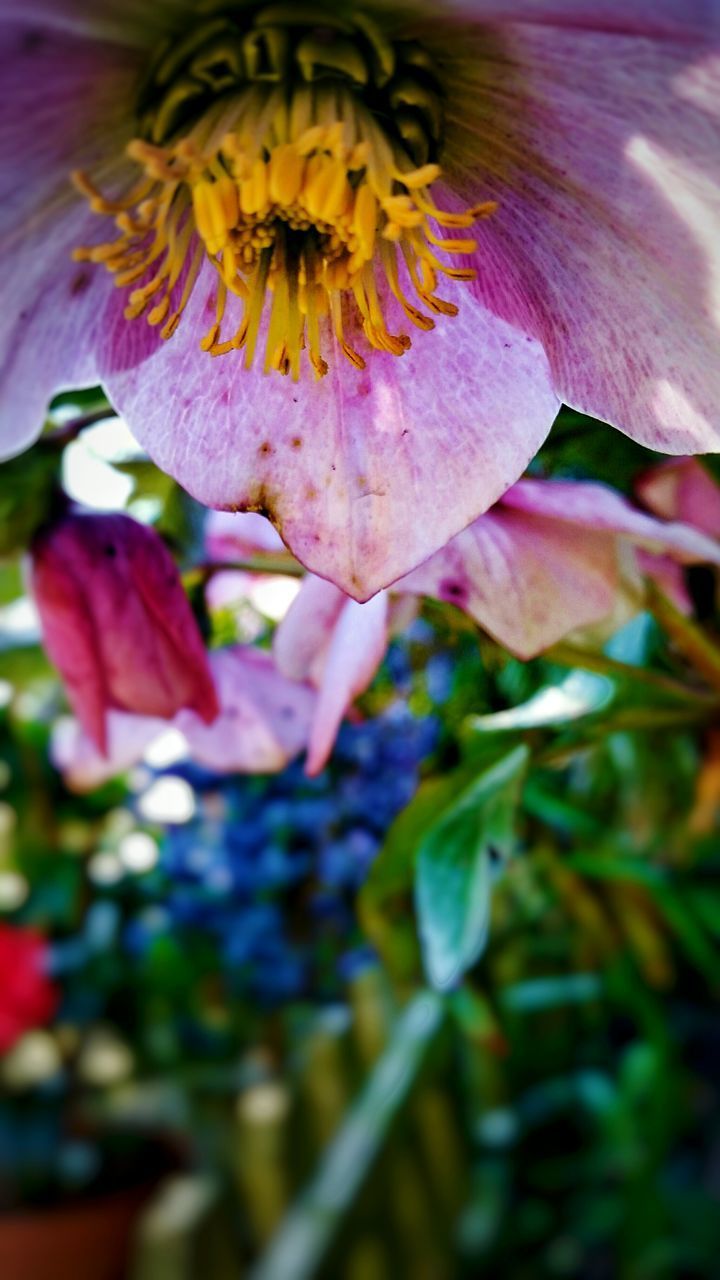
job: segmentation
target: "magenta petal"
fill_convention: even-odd
[[[337,620],[323,665],[317,706],[313,719],[306,768],[308,775],[313,776],[320,772],[328,759],[343,717],[354,698],[366,689],[375,675],[387,648],[388,597],[384,591],[365,604],[359,604],[353,600],[346,601]]]
[[[635,25],[633,4],[628,5],[628,20],[604,23],[588,4],[588,29],[577,29],[569,6],[537,5],[539,12],[558,10],[558,25],[498,25],[495,44],[480,33],[464,101],[449,107],[458,131],[457,164],[469,172],[474,147],[477,194],[498,199],[498,212],[479,226],[477,294],[491,309],[543,340],[559,395],[570,405],[608,421],[648,446],[677,454],[720,449],[720,308],[718,300],[720,181],[720,58],[718,5],[706,4],[702,40],[698,42],[700,7],[691,4],[685,25],[681,2],[664,5],[666,21],[654,23],[645,4]],[[676,31],[675,38],[641,39],[646,19],[649,31]],[[474,103],[483,102],[482,118],[473,119]]]
[[[560,522],[596,530],[602,529],[626,536],[649,551],[670,553],[684,563],[720,563],[720,546],[702,533],[686,525],[658,520],[639,511],[620,495],[602,484],[586,482],[522,480],[506,493],[502,500],[503,507],[552,518]]]
[[[636,491],[641,501],[655,513],[669,520],[677,519],[698,529],[712,538],[720,540],[720,487],[696,459],[677,459],[660,465],[642,475],[636,485]]]
[[[103,752],[107,751],[106,712],[113,709],[170,719],[180,707],[191,707],[208,722],[217,714],[218,704],[201,637],[170,554],[156,533],[126,516],[70,512],[40,533],[32,548],[32,582],[47,651],[63,677],[71,703],[86,732]]]
[[[119,330],[104,352],[104,379],[114,403],[158,465],[179,480],[195,497],[209,506],[256,509],[272,517],[286,543],[303,563],[358,599],[365,599],[418,563],[492,503],[522,471],[546,435],[558,409],[541,347],[473,302],[469,288],[445,282],[442,290],[461,307],[457,319],[443,319],[431,334],[417,334],[411,351],[401,358],[371,351],[366,372],[358,372],[340,353],[333,353],[329,375],[319,382],[306,376],[297,384],[279,376],[244,370],[242,352],[212,360],[197,347],[211,320],[199,285],[175,337],[141,365],[129,369],[127,325]]]
[[[434,597],[459,606],[508,649],[523,659],[531,658],[573,630],[599,621],[612,612],[618,587],[617,540],[600,531],[565,527],[557,521],[499,506],[476,521],[439,552],[398,584],[398,589]]]
[[[288,680],[278,672],[269,655],[250,647],[238,647],[218,651],[210,656],[221,705],[221,713],[213,725],[207,726],[192,712],[180,712],[175,722],[186,738],[193,758],[205,766],[223,772],[265,773],[279,771],[302,750],[306,744],[316,696],[308,686]]]

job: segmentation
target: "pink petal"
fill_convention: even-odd
[[[309,687],[286,679],[275,667],[269,655],[251,648],[238,646],[211,654],[211,663],[221,703],[221,714],[212,726],[207,726],[191,712],[179,712],[175,722],[186,738],[193,758],[205,766],[223,772],[265,773],[279,771],[302,750],[306,743],[316,697]]]
[[[197,348],[212,318],[199,285],[175,337],[136,368],[143,324],[131,335],[125,322],[109,333],[103,373],[112,400],[158,465],[176,477],[198,500],[212,506],[255,509],[271,517],[294,554],[311,569],[331,579],[355,598],[365,599],[427,556],[494,501],[521,472],[546,435],[558,406],[549,385],[547,365],[540,347],[474,303],[468,287],[448,283],[443,292],[461,306],[460,317],[442,321],[432,333],[417,335],[412,350],[401,358],[371,351],[366,372],[359,372],[340,354],[333,354],[330,374],[319,382],[305,376],[297,385],[276,375],[244,371],[242,353],[213,360]]]
[[[475,22],[508,23],[531,23],[551,26],[567,30],[573,29],[641,36],[689,38],[692,34],[696,39],[706,35],[713,20],[712,0],[650,0],[606,0],[594,0],[590,3],[581,3],[577,0],[453,0],[440,8],[450,10],[452,14]],[[445,21],[445,14],[437,18],[438,23]]]
[[[673,453],[711,451],[720,447],[719,270],[720,59],[709,56],[720,47],[720,12],[716,4],[683,6],[679,1],[663,5],[657,22],[647,4],[629,5],[624,19],[619,5],[587,6],[587,29],[570,3],[533,6],[541,21],[468,32],[468,62],[448,103],[457,181],[474,179],[476,193],[499,200],[498,212],[479,226],[477,294],[489,308],[543,341],[558,394],[570,405],[608,421],[644,444]],[[675,33],[674,38],[640,38],[643,30]]]
[[[321,665],[348,597],[334,584],[309,574],[304,580],[299,592],[275,633],[273,647],[274,657],[280,671],[289,678],[298,680],[310,677],[319,663]]]
[[[208,517],[205,528],[205,539],[208,556],[219,561],[243,560],[264,553],[282,553],[285,549],[283,542],[269,521],[256,513],[235,513],[220,511],[211,511]]]
[[[193,9],[192,0],[117,0],[3,0],[3,19],[23,21],[34,28],[40,26],[80,36],[109,40],[124,45],[152,49],[174,28],[186,26]]]
[[[664,463],[641,476],[635,487],[640,500],[655,513],[666,519],[677,519],[695,527],[712,538],[720,539],[720,487],[699,462],[693,459],[679,459]]]
[[[476,521],[439,552],[398,584],[398,589],[431,596],[457,605],[507,648],[523,659],[531,658],[573,630],[599,621],[612,612],[618,588],[617,540],[600,531],[570,527],[552,519],[499,506]]]
[[[0,149],[0,267],[3,283],[0,323],[0,458],[21,451],[40,433],[49,397],[64,387],[78,387],[99,381],[94,352],[111,286],[100,270],[72,261],[72,249],[97,238],[99,221],[75,195],[68,177],[74,167],[92,167],[101,156],[121,156],[132,123],[128,110],[137,77],[137,58],[117,46],[3,20],[0,24]]]
[[[682,567],[668,556],[659,556],[639,549],[636,554],[637,562],[642,574],[656,583],[667,597],[685,614],[691,614],[693,609],[692,601],[688,591]]]
[[[65,784],[72,792],[83,793],[91,791],[125,772],[140,761],[151,742],[169,728],[166,720],[139,716],[111,710],[107,715],[107,755],[103,756],[76,720],[68,719],[58,722],[53,730],[50,752],[54,765],[62,773]]]
[[[344,605],[333,632],[322,672],[317,706],[312,723],[306,768],[309,777],[319,773],[327,761],[344,715],[351,703],[371,682],[383,658],[387,645],[388,597],[383,591],[363,605],[349,599]]]
[[[687,525],[657,520],[636,509],[615,491],[601,484],[565,481],[522,480],[503,496],[502,506],[549,517],[558,521],[591,529],[603,529],[627,536],[634,542],[653,552],[668,552],[685,563],[720,563],[720,548],[717,543]]]

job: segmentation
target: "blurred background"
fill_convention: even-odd
[[[392,642],[381,671],[344,726],[329,766],[311,781],[299,761],[273,776],[220,775],[191,762],[180,734],[169,728],[124,775],[78,795],[54,765],[68,712],[59,683],[42,651],[19,553],[8,551],[0,567],[0,1272],[5,1280],[343,1280],[582,1277],[591,1280],[717,1277],[720,1248],[720,1023],[717,1010],[720,873],[716,810],[720,781],[720,737],[707,723],[654,695],[676,671],[677,655],[651,615],[641,614],[612,639],[603,676],[545,659],[518,663],[450,606],[427,603]],[[523,794],[514,857],[489,857],[491,908],[485,952],[455,989],[440,996],[425,985],[404,855],[437,803],[437,785],[467,756],[481,760],[489,737],[521,731],[542,740]],[[82,410],[98,423],[63,443],[65,491],[87,506],[127,511],[159,529],[182,563],[192,563],[203,512],[142,457],[124,427],[88,396],[57,401],[55,426]],[[537,465],[554,474],[593,474],[626,488],[647,457],[626,439],[586,425],[579,463],[576,415],[564,415]],[[265,642],[298,586],[281,574],[229,599],[222,591],[198,605],[210,643]],[[40,447],[17,464],[31,506],[46,481]],[[622,685],[627,668],[648,673],[645,700]],[[553,713],[536,715],[538,693]]]

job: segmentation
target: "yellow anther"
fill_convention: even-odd
[[[381,204],[389,219],[402,227],[409,228],[421,226],[425,220],[423,214],[414,204],[409,196],[397,195],[386,198]]]
[[[197,230],[202,239],[207,243],[214,238],[214,232],[211,205],[211,198],[212,184],[206,180],[202,180],[194,185],[192,193],[193,208]]]
[[[431,185],[438,180],[441,175],[441,168],[436,164],[427,164],[411,172],[403,173],[396,173],[396,178],[409,190],[417,190]]]
[[[304,157],[299,154],[294,144],[284,144],[275,148],[271,154],[269,166],[269,195],[272,202],[287,207],[295,203],[302,187],[305,165]]]
[[[340,215],[346,212],[352,201],[352,192],[348,181],[346,168],[342,161],[328,159],[324,164],[304,193],[304,199],[309,212],[315,217],[330,225]]]
[[[473,280],[474,269],[444,264],[476,253],[476,241],[467,232],[476,220],[495,211],[493,201],[449,213],[437,208],[432,197],[441,168],[421,158],[432,153],[430,134],[417,122],[423,147],[405,145],[406,103],[428,106],[422,86],[388,80],[400,110],[386,128],[382,114],[371,114],[348,81],[368,71],[376,88],[391,74],[396,50],[371,24],[351,23],[349,30],[360,33],[357,51],[317,37],[294,44],[286,29],[281,33],[288,51],[303,49],[308,83],[273,87],[284,63],[269,46],[273,24],[255,28],[253,86],[224,94],[180,137],[170,131],[167,146],[136,139],[127,152],[142,170],[136,183],[116,199],[107,199],[85,175],[74,175],[75,185],[96,212],[115,220],[112,243],[77,248],[76,260],[104,264],[119,287],[130,290],[124,315],[130,320],[142,316],[167,340],[176,332],[202,270],[215,282],[215,317],[197,343],[214,358],[244,349],[241,363],[292,377],[325,377],[329,341],[359,371],[366,367],[366,348],[400,356],[412,345],[408,334],[389,332],[385,300],[388,293],[416,330],[431,331],[437,316],[455,316],[458,307],[436,296],[437,279]],[[240,61],[220,40],[221,67],[218,73],[204,43],[197,51],[209,91],[226,73],[239,75]],[[184,120],[190,86],[179,81],[168,86],[159,116]],[[227,339],[227,299],[232,293],[238,313],[237,332]],[[332,86],[325,81],[325,70],[334,72]]]
[[[316,125],[309,128],[302,133],[295,144],[298,152],[304,156],[310,155],[313,151],[321,149],[327,149],[327,137],[328,131],[326,126]]]
[[[374,251],[378,219],[378,205],[377,198],[368,184],[363,182],[358,190],[355,201],[353,224],[353,228],[358,238],[360,248],[365,258],[371,259]]]
[[[267,208],[268,199],[267,167],[262,159],[258,159],[253,163],[249,177],[242,182],[240,188],[240,205],[242,213],[248,215],[258,214]]]
[[[165,319],[168,313],[170,305],[169,297],[167,295],[147,314],[147,320],[150,325],[155,327],[161,324]]]

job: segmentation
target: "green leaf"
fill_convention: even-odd
[[[423,782],[413,800],[398,816],[390,827],[382,848],[372,867],[361,894],[366,905],[377,906],[389,898],[412,887],[418,844],[438,813],[444,811],[477,777],[477,765],[463,766],[439,777],[432,777]]]
[[[586,972],[568,974],[529,979],[505,988],[500,997],[504,1008],[516,1013],[526,1013],[544,1011],[568,1004],[576,1004],[599,999],[602,993],[602,979],[599,974]]]
[[[605,710],[611,703],[615,694],[615,684],[605,676],[575,669],[557,684],[544,687],[522,704],[496,713],[472,717],[467,723],[469,728],[477,733],[506,733],[554,727],[572,723]]]
[[[26,548],[37,530],[47,517],[50,511],[59,477],[60,457],[52,451],[36,448],[18,457],[3,463],[0,469],[0,556],[4,557]]]
[[[21,567],[18,559],[4,564],[0,564],[0,606],[8,604],[21,597],[24,593],[24,586],[22,578]]]
[[[468,968],[476,962],[484,948],[489,918],[491,878],[490,852],[496,850],[507,857],[514,847],[514,820],[529,753],[525,747],[518,747],[479,775],[425,832],[417,852],[416,897],[420,933],[426,970],[433,985],[442,990],[454,986]]]

